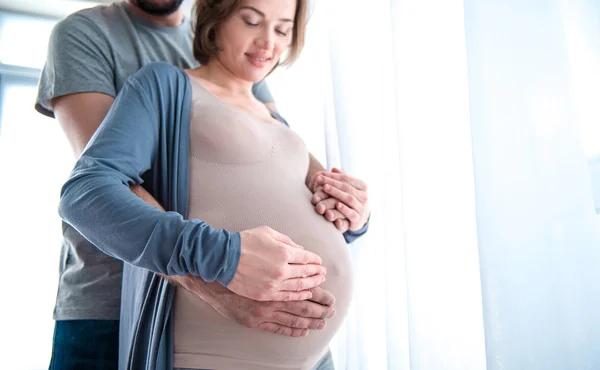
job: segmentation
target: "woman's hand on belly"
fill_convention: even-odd
[[[241,254],[235,275],[227,287],[232,292],[251,299],[262,301],[279,301],[302,300],[310,299],[312,295],[310,289],[317,287],[325,281],[326,269],[321,265],[322,261],[319,256],[306,250],[301,246],[295,243],[288,237],[268,227],[260,227],[241,232]]]
[[[335,317],[335,297],[329,292],[318,287],[312,290],[313,296],[312,300],[283,302],[277,301],[256,301],[237,295],[217,283],[208,283],[197,277],[185,276],[185,282],[180,285],[207,303],[223,316],[245,327],[271,332],[285,336],[296,337],[306,336],[309,330],[321,330],[326,326],[325,319]]]

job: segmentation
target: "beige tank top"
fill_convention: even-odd
[[[307,147],[299,136],[282,124],[271,124],[260,121],[240,110],[221,101],[192,79],[193,95],[190,134],[190,147],[189,218],[199,218],[215,228],[240,231],[266,225],[290,237],[297,243],[320,256],[328,272],[326,281],[322,286],[336,296],[336,316],[328,321],[323,331],[311,331],[307,337],[291,338],[244,327],[224,317],[203,301],[182,288],[177,288],[174,306],[174,367],[227,370],[276,369],[311,369],[326,352],[330,341],[342,323],[350,304],[352,288],[352,272],[348,248],[341,233],[322,216],[316,213],[310,201],[312,194],[304,184],[309,162]]]

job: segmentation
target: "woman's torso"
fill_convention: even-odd
[[[174,332],[174,366],[179,367],[222,369],[309,369],[327,352],[328,344],[344,319],[350,302],[352,289],[352,270],[347,246],[342,235],[333,224],[316,213],[310,200],[312,195],[305,184],[309,161],[307,148],[300,137],[282,124],[271,124],[263,122],[219,100],[196,82],[191,80],[193,96],[190,136],[189,218],[199,218],[215,228],[240,231],[266,225],[288,236],[297,243],[320,255],[327,270],[327,281],[320,286],[336,296],[336,316],[328,321],[323,331],[311,331],[307,337],[291,338],[244,327],[224,317],[206,303],[182,288],[177,289],[174,308],[175,325]]]

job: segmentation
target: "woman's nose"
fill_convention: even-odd
[[[273,48],[274,44],[274,40],[275,36],[273,31],[266,29],[261,32],[261,33],[259,37],[257,38],[256,42],[257,46],[258,46],[263,49],[270,50]]]

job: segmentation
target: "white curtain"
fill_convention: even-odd
[[[328,167],[339,166],[368,183],[372,209],[371,228],[367,236],[350,246],[354,261],[356,284],[353,308],[332,347],[338,369],[460,370],[467,369],[600,369],[600,223],[594,206],[592,169],[600,151],[600,33],[600,6],[596,0],[464,0],[319,0],[314,6],[305,53],[299,63],[287,71],[279,71],[269,80],[281,111],[306,140],[310,148]]]
[[[599,223],[595,212],[590,175],[585,153],[584,139],[590,141],[589,149],[600,149],[600,136],[586,136],[578,122],[577,106],[583,102],[577,99],[577,59],[570,66],[567,37],[577,25],[569,21],[569,14],[585,14],[600,9],[597,4],[573,1],[526,2],[513,0],[499,2],[470,0],[465,3],[469,69],[469,83],[474,155],[479,243],[488,366],[492,369],[600,369],[600,250]],[[590,79],[599,77],[597,69],[588,71]]]

